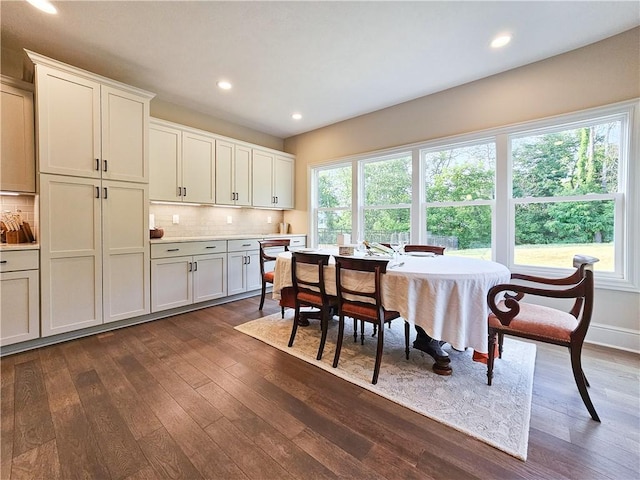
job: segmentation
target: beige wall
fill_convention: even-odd
[[[303,232],[308,230],[308,167],[351,155],[527,121],[576,111],[640,97],[640,27],[591,45],[526,66],[339,123],[285,140],[285,150],[296,155],[296,211],[285,212],[285,219],[295,231]],[[593,324],[589,333],[590,341],[640,352],[640,293],[597,290]]]
[[[276,137],[231,123],[221,119],[208,116],[200,112],[196,112],[177,105],[154,98],[151,102],[150,109],[151,116],[225,136],[235,139],[278,150],[283,151],[284,147],[283,139]]]

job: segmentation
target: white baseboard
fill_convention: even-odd
[[[635,353],[640,353],[640,331],[600,324],[595,323],[591,323],[585,342],[588,343],[610,347],[616,349],[623,350]]]

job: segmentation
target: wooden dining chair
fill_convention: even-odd
[[[593,264],[600,260],[591,256],[575,255],[572,263],[577,270],[571,275],[563,278],[547,278],[515,273],[510,276],[519,283],[498,284],[489,290],[487,298],[491,312],[488,319],[488,354],[487,369],[488,384],[492,385],[496,336],[498,343],[498,358],[502,357],[504,334],[567,347],[569,350],[574,378],[583,401],[593,420],[600,421],[587,390],[589,384],[584,374],[581,363],[581,353],[583,344],[592,317],[594,289]],[[568,312],[560,309],[537,305],[521,301],[526,295],[573,300],[573,306]]]
[[[444,255],[444,251],[446,247],[429,245],[408,244],[404,246],[404,252],[428,252],[433,253],[437,255]]]
[[[334,369],[338,365],[343,341],[345,317],[354,318],[354,327],[357,320],[374,324],[378,330],[377,349],[372,384],[377,384],[381,363],[384,339],[384,323],[401,317],[399,312],[386,310],[382,305],[381,296],[381,275],[386,273],[388,260],[368,259],[336,256],[336,284],[338,304],[339,328],[337,343],[333,364]],[[409,325],[405,320],[405,350],[406,358],[409,359]],[[345,281],[345,276],[351,276],[352,281],[358,275],[357,287],[349,286],[349,280]]]
[[[289,250],[290,239],[274,239],[272,240],[263,240],[258,242],[260,247],[260,269],[262,285],[261,288],[261,298],[259,306],[259,310],[263,309],[266,293],[267,284],[273,284],[274,280],[274,273],[273,269],[266,270],[266,262],[274,262],[278,253]],[[281,306],[282,319],[284,317],[284,306]]]
[[[288,344],[289,348],[293,345],[298,327],[302,317],[313,318],[319,314],[321,333],[321,338],[316,359],[321,360],[326,341],[328,329],[328,323],[332,316],[334,310],[337,306],[337,298],[326,293],[324,274],[324,269],[328,264],[330,256],[315,253],[292,252],[291,270],[293,291],[295,306],[295,312],[291,335]],[[301,312],[301,307],[310,307],[317,310],[314,312]]]

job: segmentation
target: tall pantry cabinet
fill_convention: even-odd
[[[48,336],[150,313],[150,262],[148,244],[148,136],[149,104],[152,94],[27,51],[28,56],[35,65],[36,123],[40,196],[41,260],[41,314],[42,336]]]

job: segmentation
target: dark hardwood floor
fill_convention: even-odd
[[[234,330],[233,326],[264,315],[257,311],[259,297],[244,300],[15,355],[1,359],[1,479],[91,479],[229,479],[356,478],[379,479],[446,478],[529,479],[640,479],[640,392],[638,355],[588,345],[583,353],[584,369],[592,386],[590,392],[603,423],[592,422],[577,392],[565,349],[539,345],[536,363],[528,461],[521,461],[472,438],[397,405]],[[280,312],[277,304],[268,299],[263,314]]]

